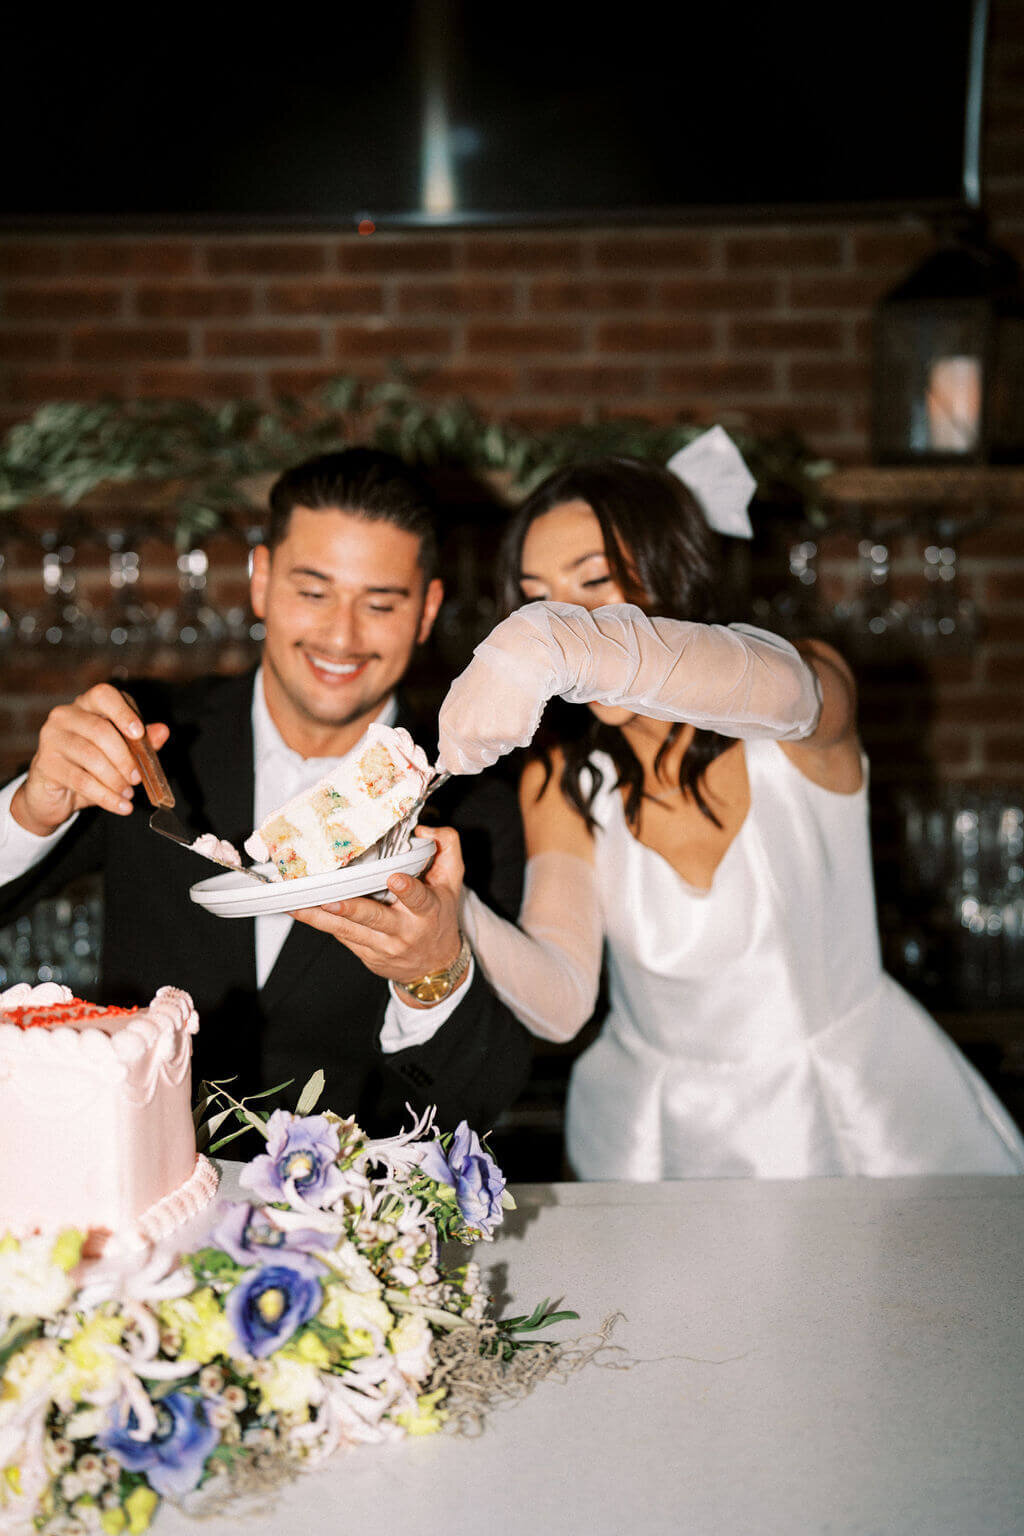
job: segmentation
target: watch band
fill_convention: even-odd
[[[409,982],[393,981],[395,989],[422,1003],[436,1003],[448,996],[468,969],[472,956],[472,951],[466,936],[460,933],[460,948],[456,958],[448,965]]]

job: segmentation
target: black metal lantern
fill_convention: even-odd
[[[877,306],[875,317],[873,416],[872,438],[875,461],[884,464],[980,464],[1024,462],[1024,291],[1020,269],[1011,255],[990,245],[976,225],[936,250]]]

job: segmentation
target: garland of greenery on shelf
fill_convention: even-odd
[[[523,494],[554,468],[570,461],[605,454],[627,454],[663,462],[705,429],[690,421],[661,426],[639,418],[612,418],[540,431],[484,417],[464,399],[436,402],[424,397],[411,377],[397,371],[383,383],[371,384],[349,375],[336,377],[310,398],[279,397],[270,408],[248,400],[209,406],[190,400],[105,400],[89,403],[55,402],[40,407],[30,419],[11,428],[0,446],[0,511],[10,512],[40,502],[72,508],[93,492],[118,485],[173,484],[178,540],[185,545],[213,532],[228,516],[254,506],[246,481],[350,443],[365,443],[395,452],[409,463],[422,466],[450,465],[471,473],[502,471],[512,490]],[[830,465],[813,457],[793,433],[761,434],[729,427],[757,480],[761,496],[787,503],[814,521],[818,514],[817,486]]]

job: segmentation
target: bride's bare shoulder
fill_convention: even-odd
[[[529,759],[521,775],[519,795],[528,855],[553,849],[576,854],[581,857],[592,858],[592,838],[583,817],[567,798],[561,786],[561,779],[565,761],[563,752],[556,747],[546,761],[538,758]]]

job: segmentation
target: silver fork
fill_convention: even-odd
[[[435,771],[433,777],[426,785],[422,794],[402,818],[389,829],[380,840],[377,846],[379,859],[387,858],[404,851],[411,843],[411,835],[417,824],[426,800],[449,779],[450,775],[447,771]]]

